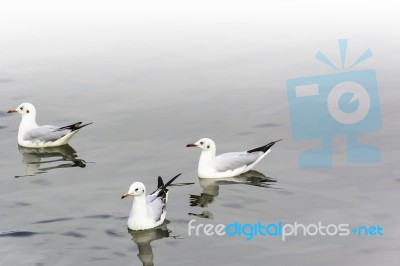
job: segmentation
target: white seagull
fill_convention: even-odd
[[[168,198],[168,191],[167,187],[171,185],[174,180],[182,174],[178,174],[164,185],[162,178],[158,176],[158,188],[151,194],[146,196],[146,189],[143,183],[139,182],[135,182],[130,186],[129,191],[122,196],[121,199],[125,198],[129,196],[133,196],[133,203],[132,208],[130,212],[127,224],[129,229],[134,230],[143,230],[150,229],[156,227],[160,225],[164,222],[166,215],[166,205]]]
[[[222,178],[233,177],[244,173],[250,170],[262,159],[270,152],[272,146],[277,142],[282,140],[273,141],[263,146],[249,150],[240,152],[234,152],[226,153],[216,156],[216,145],[214,141],[208,138],[203,138],[193,144],[189,144],[185,147],[199,147],[202,151],[199,161],[198,168],[198,176],[201,178]]]
[[[7,112],[10,113],[20,113],[22,117],[18,132],[18,145],[29,148],[37,148],[52,147],[59,146],[67,144],[70,139],[82,128],[93,123],[81,125],[83,122],[77,122],[77,123],[61,127],[49,125],[39,126],[36,122],[36,110],[34,106],[30,103],[21,103],[16,109],[12,109]]]

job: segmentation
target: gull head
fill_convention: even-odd
[[[128,192],[122,195],[121,199],[125,198],[129,196],[134,196],[132,197],[138,196],[145,195],[146,191],[144,184],[140,182],[134,182],[130,187]]]
[[[186,145],[186,147],[195,147],[199,148],[203,151],[215,150],[216,148],[215,142],[212,140],[208,138],[202,138],[195,143]]]
[[[11,109],[7,112],[10,113],[19,113],[23,116],[35,116],[36,114],[36,110],[32,103],[22,103],[15,109]]]

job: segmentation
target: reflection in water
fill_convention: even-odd
[[[162,224],[156,228],[145,230],[139,231],[135,231],[128,229],[129,233],[132,235],[132,239],[138,247],[139,252],[138,256],[144,266],[149,266],[154,265],[154,259],[151,244],[152,241],[164,238],[170,236],[171,231],[168,230],[167,225],[168,221],[167,220]]]
[[[200,185],[203,189],[203,192],[199,195],[190,195],[190,206],[196,206],[204,208],[213,202],[215,197],[219,195],[219,185],[243,184],[261,187],[266,188],[272,188],[272,185],[277,181],[259,172],[255,171],[250,171],[235,177],[225,178],[199,178]],[[202,218],[213,219],[213,214],[209,211],[203,211],[201,214],[189,213],[189,215],[197,216]]]
[[[25,166],[26,176],[30,176],[45,173],[50,170],[61,168],[78,167],[85,167],[86,163],[84,160],[76,158],[78,157],[75,150],[69,145],[63,145],[63,146],[43,148],[29,148],[18,146],[19,151],[23,157],[22,162]],[[44,164],[48,167],[39,167]],[[15,176],[16,178],[23,176]]]

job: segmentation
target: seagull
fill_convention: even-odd
[[[178,174],[170,180],[165,184],[164,183],[161,177],[158,177],[158,185],[156,190],[149,195],[146,196],[146,189],[143,183],[139,182],[135,182],[130,186],[129,191],[122,196],[121,199],[125,198],[129,196],[133,196],[133,203],[128,220],[127,224],[129,229],[134,230],[144,230],[153,228],[163,224],[166,216],[166,205],[168,198],[168,191],[167,187],[171,185],[174,180],[182,174]]]
[[[277,142],[283,139],[271,142],[263,146],[242,152],[234,152],[226,153],[216,156],[216,145],[214,141],[208,138],[203,138],[193,144],[189,144],[185,147],[199,147],[202,151],[199,161],[198,168],[198,176],[201,178],[224,178],[233,177],[244,173],[250,170],[262,159],[270,152],[272,146]]]
[[[18,145],[29,148],[39,148],[52,147],[59,146],[67,144],[70,139],[82,128],[93,123],[83,124],[82,126],[82,122],[78,122],[70,125],[60,127],[56,126],[48,125],[41,126],[37,125],[36,120],[36,110],[33,104],[29,103],[21,103],[16,109],[12,109],[7,112],[10,113],[20,113],[22,117],[18,132]]]

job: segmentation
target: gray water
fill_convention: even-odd
[[[196,5],[178,1],[154,5],[125,3],[118,5],[105,2],[55,6],[51,1],[40,5],[26,3],[26,10],[10,3],[1,7],[0,80],[1,95],[0,102],[0,265],[322,265],[396,265],[400,264],[399,193],[398,141],[399,123],[399,61],[398,17],[389,4],[370,2],[359,9],[357,4],[338,1],[322,5],[317,1],[305,6],[294,1],[284,1],[273,5],[238,2],[221,5],[206,1]],[[359,69],[373,68],[377,71],[383,130],[360,136],[360,141],[379,147],[383,156],[380,164],[347,164],[346,159],[346,141],[344,137],[334,139],[334,168],[320,169],[299,168],[297,159],[301,151],[320,145],[318,140],[299,142],[292,139],[285,83],[289,78],[332,73],[336,71],[313,59],[319,49],[336,63],[340,60],[337,44],[338,38],[349,38],[349,61],[370,47],[375,56],[362,64]],[[256,237],[248,241],[242,236],[188,236],[188,222],[193,219],[198,223],[223,224],[264,222],[346,224],[353,226],[380,226],[384,228],[384,236],[353,236],[346,237],[298,236],[283,241],[278,237]],[[200,150],[184,147],[202,137],[214,138],[219,152],[246,150],[282,138],[251,175],[217,183],[198,179],[196,172]],[[168,222],[160,228],[142,232],[129,232],[126,225],[132,199],[119,199],[133,181],[143,181],[150,190],[156,187],[158,175],[168,179],[181,172],[178,183],[194,183],[171,187],[167,211]],[[36,104],[39,124],[63,125],[79,121],[95,123],[77,134],[66,148],[34,152],[17,147],[17,133],[20,116],[6,114],[7,110],[18,106],[22,101]]]

